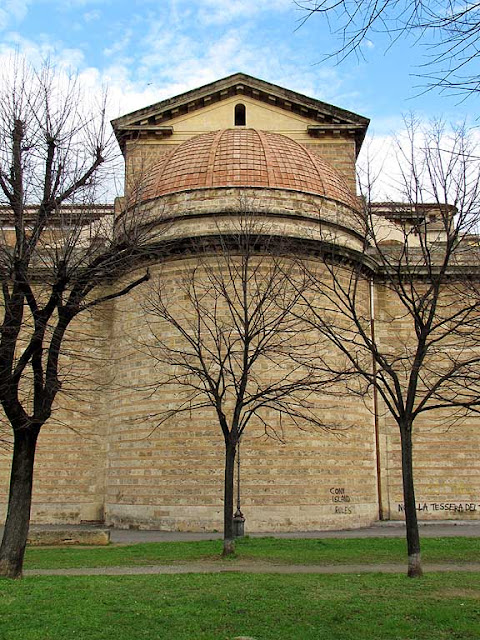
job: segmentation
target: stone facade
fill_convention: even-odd
[[[236,214],[243,209],[275,238],[312,245],[328,242],[353,259],[362,254],[362,223],[356,207],[355,162],[368,122],[365,118],[239,74],[120,118],[113,123],[126,160],[125,198],[117,202],[114,216],[116,233],[121,234],[123,226],[139,219],[148,231],[148,245],[142,263],[123,276],[126,283],[149,267],[153,283],[158,277],[170,287],[173,313],[182,314],[181,280],[198,262],[191,240],[233,233]],[[145,310],[150,284],[146,283],[129,295],[108,303],[80,319],[72,329],[71,340],[84,345],[89,355],[79,364],[88,392],[61,396],[53,418],[42,430],[37,458],[32,520],[38,523],[73,523],[99,521],[119,526],[188,531],[211,531],[222,528],[224,443],[218,423],[211,409],[204,409],[187,418],[178,416],[157,427],[158,407],[176,403],[177,390],[158,391],[151,387],[158,374],[155,362],[145,354],[149,331]],[[287,531],[362,527],[379,518],[402,519],[399,430],[380,404],[375,420],[373,399],[346,393],[341,400],[319,395],[316,401],[325,421],[344,429],[340,433],[297,427],[273,414],[265,416],[274,430],[281,430],[281,438],[264,437],[264,426],[252,422],[241,443],[241,501],[249,531]],[[415,468],[420,518],[478,518],[480,513],[480,464],[476,454],[480,440],[479,420],[472,419],[446,432],[432,420],[419,420],[415,443]],[[206,134],[225,130],[267,132],[256,137],[283,136],[295,162],[297,148],[317,155],[326,166],[312,177],[312,186],[299,188],[293,171],[271,172],[270,182],[262,185],[252,179],[230,178],[200,182],[198,147]],[[373,298],[379,333],[385,341],[396,339],[381,320],[396,314],[395,301],[378,285]],[[255,176],[252,154],[265,154],[261,162],[271,171],[265,144],[254,143],[252,148],[218,157],[231,168],[242,163]],[[161,158],[173,157],[173,149],[181,168],[192,162],[191,180],[181,188],[167,183]],[[8,485],[9,458],[0,456],[0,508],[5,508]],[[246,124],[235,124],[235,106],[245,105]],[[212,170],[216,148],[206,147],[206,172]],[[370,293],[367,286],[360,292],[368,315]],[[163,335],[172,345],[176,339],[165,325]],[[212,253],[203,260],[218,265]],[[343,185],[341,191],[330,190],[332,183]],[[237,136],[239,140],[252,139],[252,133]],[[184,154],[188,142],[195,151]]]

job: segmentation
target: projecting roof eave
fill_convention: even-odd
[[[66,204],[62,205],[48,216],[48,221],[47,226],[50,225],[74,223],[80,219],[84,225],[91,220],[96,220],[109,215],[113,216],[114,212],[114,204],[93,204],[82,204],[74,205]],[[9,226],[14,225],[14,219],[12,210],[9,205],[0,205],[0,227]],[[30,224],[36,220],[38,216],[38,205],[28,204],[24,208],[24,216],[26,223]]]
[[[227,77],[135,111],[112,120],[112,126],[121,147],[128,132],[154,129],[163,130],[168,135],[169,121],[181,114],[201,109],[208,105],[236,95],[248,95],[253,98],[276,106],[287,111],[299,113],[312,122],[312,126],[329,127],[348,125],[355,133],[357,152],[358,154],[369,124],[369,119],[352,112],[242,73],[236,73]]]

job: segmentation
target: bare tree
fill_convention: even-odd
[[[468,135],[460,128],[450,138],[439,123],[425,133],[411,123],[407,147],[399,145],[397,151],[405,202],[376,204],[370,201],[367,190],[361,216],[365,231],[364,252],[346,264],[344,256],[332,248],[324,263],[328,276],[317,277],[309,270],[320,299],[329,301],[320,307],[303,297],[304,316],[323,338],[327,337],[338,351],[344,355],[363,380],[367,390],[371,388],[398,426],[401,441],[403,489],[408,554],[408,576],[421,576],[420,540],[417,521],[413,467],[413,437],[415,423],[427,412],[431,420],[437,420],[445,426],[480,409],[480,383],[479,244],[476,233],[480,210],[480,182],[477,157],[473,154]],[[375,298],[381,302],[381,314],[375,314]],[[366,304],[370,290],[370,306]]]
[[[342,60],[352,55],[363,57],[362,45],[368,38],[375,38],[376,33],[387,34],[392,45],[398,40],[411,36],[416,39],[417,46],[422,46],[425,52],[425,62],[419,67],[419,75],[426,78],[429,86],[470,93],[480,91],[480,77],[475,68],[478,60],[478,39],[480,32],[480,4],[465,2],[456,3],[452,2],[441,3],[431,0],[416,2],[409,0],[385,0],[379,3],[374,0],[297,0],[296,4],[303,11],[302,23],[314,15],[324,16],[334,33],[340,35],[341,42],[338,48],[332,55]]]
[[[2,79],[0,97],[0,271],[3,313],[0,331],[0,402],[13,434],[13,451],[8,509],[0,554],[0,575],[20,577],[29,525],[36,442],[42,426],[50,419],[57,395],[63,389],[62,360],[68,330],[77,316],[103,302],[125,294],[148,278],[147,274],[116,289],[114,279],[138,253],[140,234],[135,224],[121,223],[114,233],[111,208],[94,205],[100,185],[112,156],[111,138],[106,132],[105,109],[102,103],[93,115],[82,113],[82,95],[76,79],[57,72],[47,64],[37,71],[16,59],[13,72]]]
[[[260,225],[243,205],[229,229],[203,245],[198,242],[192,248],[196,266],[186,268],[183,277],[173,285],[161,276],[152,291],[147,309],[152,336],[148,349],[159,366],[155,389],[172,385],[176,395],[173,404],[150,417],[156,419],[157,428],[172,416],[187,415],[210,408],[216,417],[225,443],[224,498],[224,556],[235,551],[233,526],[234,464],[238,442],[250,423],[254,421],[264,426],[266,436],[281,438],[282,419],[303,427],[327,429],[333,426],[322,423],[320,401],[316,392],[334,385],[338,375],[321,376],[306,365],[314,346],[303,321],[292,313],[307,285],[307,280],[293,260],[284,256],[287,249],[280,239],[268,235],[265,224]],[[290,286],[290,280],[295,281],[295,289]]]

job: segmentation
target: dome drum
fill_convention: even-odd
[[[122,211],[116,218],[116,233],[121,235],[123,227],[133,222],[149,228],[149,241],[156,244],[163,238],[180,238],[207,234],[237,232],[243,214],[247,213],[257,217],[259,224],[271,234],[313,240],[325,240],[327,236],[338,244],[360,251],[363,245],[363,226],[360,214],[343,203],[317,195],[276,188],[238,187],[192,189],[163,195]]]

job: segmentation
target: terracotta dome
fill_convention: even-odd
[[[147,181],[142,190],[142,199],[147,200],[175,192],[192,189],[223,187],[261,187],[286,189],[315,194],[333,199],[355,208],[356,204],[355,197],[336,170],[316,154],[290,138],[279,134],[251,129],[227,129],[194,136],[165,154],[160,161],[152,167]]]

